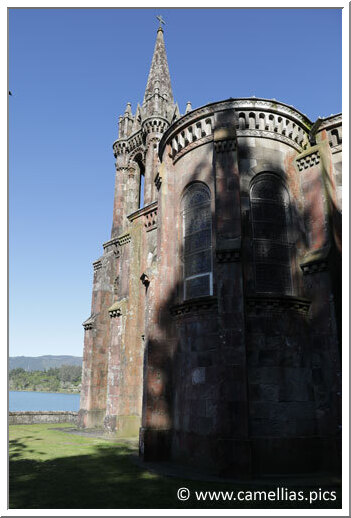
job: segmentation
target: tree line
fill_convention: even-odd
[[[73,365],[63,365],[58,368],[53,368],[43,371],[27,371],[22,368],[16,368],[11,370],[9,374],[9,390],[16,390],[40,391],[55,392],[80,392],[81,384],[82,367]]]

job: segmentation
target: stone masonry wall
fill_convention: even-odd
[[[68,423],[72,423],[77,424],[78,420],[78,412],[68,411],[18,411],[16,412],[9,412],[9,424],[12,425],[35,424]]]
[[[169,362],[168,373],[145,389],[146,404],[142,446],[145,458],[152,458],[152,451],[167,446],[170,458],[186,462],[243,474],[286,473],[333,469],[338,462],[328,460],[328,450],[335,452],[338,430],[338,377],[337,336],[334,330],[332,276],[327,267],[321,272],[312,265],[313,276],[308,279],[309,266],[304,267],[304,259],[330,243],[330,215],[320,161],[309,160],[313,153],[325,163],[331,162],[324,152],[307,144],[308,121],[294,115],[290,121],[276,115],[232,111],[229,102],[227,109],[212,115],[209,106],[188,115],[188,126],[184,118],[171,127],[163,142],[162,184],[159,220],[161,241],[160,280],[168,286],[168,306],[174,301],[175,330],[163,320],[163,342],[170,344],[176,334],[177,344],[171,355],[161,343],[158,363]],[[182,226],[179,210],[181,195],[187,185],[195,181],[205,182],[211,190],[215,181],[216,189],[212,191],[214,227],[213,297],[183,302],[181,251],[176,251],[172,273],[163,268],[169,261],[171,252],[170,242],[181,242]],[[250,191],[253,180],[262,173],[272,175],[284,188],[289,197],[285,202],[287,218],[287,246],[290,256],[290,281],[286,281],[286,293],[257,293],[257,274],[253,249],[252,215]],[[157,385],[163,378],[172,379],[172,391],[167,404],[168,425],[161,417],[160,409],[152,411],[152,393],[157,392]],[[153,361],[148,355],[146,375],[151,376]],[[162,207],[176,224],[169,226]],[[271,103],[272,112],[281,108]],[[272,283],[277,273],[272,268]],[[282,251],[277,239],[277,253]]]

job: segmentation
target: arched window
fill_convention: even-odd
[[[254,181],[251,187],[250,194],[253,234],[253,250],[255,266],[255,276],[256,292],[261,293],[267,293],[292,294],[290,247],[288,236],[289,194],[281,180],[273,174],[266,173],[260,175]]]
[[[183,197],[182,202],[183,236],[183,249],[182,253],[184,272],[184,299],[194,298],[208,295],[212,295],[212,262],[211,239],[211,229],[212,225],[210,195],[210,191],[206,185],[198,182],[193,184],[188,187]]]

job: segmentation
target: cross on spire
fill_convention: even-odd
[[[155,17],[158,19],[159,23],[159,28],[163,29],[162,28],[162,24],[163,24],[167,23],[163,20],[162,15],[159,15]]]

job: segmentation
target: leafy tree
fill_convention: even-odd
[[[81,376],[81,372],[82,370],[80,366],[66,365],[62,365],[59,370],[59,377],[61,381],[66,382],[76,382],[80,380]]]
[[[9,385],[11,390],[22,390],[45,391],[49,391],[56,392],[61,390],[65,391],[70,390],[76,391],[81,381],[81,366],[65,365],[59,368],[53,368],[43,371],[26,371],[21,368],[17,368],[10,371],[9,376]]]

